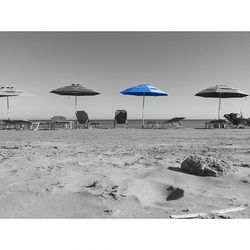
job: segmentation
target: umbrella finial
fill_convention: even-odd
[[[76,83],[72,84],[72,86],[81,86],[81,84],[79,83]]]

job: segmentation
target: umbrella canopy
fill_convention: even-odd
[[[143,96],[167,96],[167,93],[149,84],[142,84],[135,86],[124,90],[120,92],[124,95],[128,95]]]
[[[9,120],[10,118],[10,112],[9,101],[9,97],[22,96],[34,96],[33,94],[27,93],[22,90],[18,89],[14,88],[16,87],[10,86],[4,86],[0,88],[0,97],[6,97],[7,99],[7,116]]]
[[[7,93],[2,91],[0,91],[0,97],[5,97],[14,96],[18,96],[18,94],[14,93],[16,94],[11,93]]]
[[[101,94],[91,89],[84,87],[80,84],[72,84],[72,85],[61,87],[51,91],[49,92],[60,95],[77,96],[92,96]]]
[[[238,89],[236,89],[229,87],[226,85],[217,85],[203,90],[194,95],[197,96],[208,98],[239,98],[248,96],[249,95],[243,92]]]
[[[94,96],[99,94],[101,94],[91,89],[84,87],[80,84],[72,84],[72,85],[61,87],[51,91],[49,92],[51,93],[60,95],[75,96],[75,108],[77,111],[77,96]]]
[[[249,95],[243,92],[238,89],[232,88],[226,85],[217,85],[203,90],[194,95],[206,98],[219,98],[218,118],[219,120],[220,118],[220,114],[221,98],[240,98],[248,96]]]
[[[165,96],[169,95],[165,92],[149,84],[145,83],[146,84],[140,84],[136,86],[132,87],[131,87],[120,92],[121,94],[126,95],[143,96],[143,100],[142,115],[142,128],[144,128],[144,110],[145,100],[145,96]]]

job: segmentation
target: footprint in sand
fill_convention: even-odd
[[[58,191],[64,188],[66,186],[64,184],[60,182],[55,182],[57,183],[53,183],[50,185],[45,190],[48,192],[53,192]]]
[[[143,206],[158,206],[157,204],[165,203],[168,202],[180,199],[184,196],[184,190],[178,187],[174,187],[170,185],[163,183],[150,180],[143,180],[135,179],[131,181],[128,181],[127,186],[127,188],[122,192],[127,196],[134,196],[138,198]]]
[[[95,196],[99,196],[105,199],[111,198],[111,199],[115,200],[119,200],[126,197],[124,194],[120,193],[120,190],[118,185],[113,185],[106,179],[102,179],[104,180],[96,181],[95,181],[89,185],[86,185],[85,188],[87,188],[90,193]]]

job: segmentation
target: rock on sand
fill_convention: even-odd
[[[232,170],[232,167],[228,164],[223,161],[218,160],[211,157],[207,157],[189,156],[188,158],[184,160],[181,164],[181,168],[184,172],[200,176],[215,176],[213,177],[221,176]]]

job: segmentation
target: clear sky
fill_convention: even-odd
[[[164,97],[147,97],[145,104],[145,118],[170,118],[176,116],[184,116],[188,118],[217,118],[218,99],[195,97],[194,94],[205,88],[219,84],[227,84],[250,94],[250,33],[231,32],[227,33],[177,32],[149,33],[133,32],[117,33],[86,32],[76,33],[72,32],[64,33],[51,32],[47,33],[0,33],[0,86],[8,85],[13,86],[35,95],[34,97],[12,97],[10,101],[12,118],[33,119],[48,119],[53,115],[63,115],[70,119],[74,117],[74,97],[59,96],[49,93],[53,89],[74,83],[79,83],[101,93],[101,95],[90,97],[79,97],[78,101],[79,109],[87,111],[91,119],[102,118],[112,119],[116,109],[127,109],[129,119],[141,118],[142,98],[133,96],[123,96],[119,92],[126,88],[145,82],[157,87],[167,92],[170,96]],[[242,111],[244,116],[250,117],[250,97],[242,99],[222,99],[221,113]],[[6,118],[6,98],[0,98],[0,119]]]

